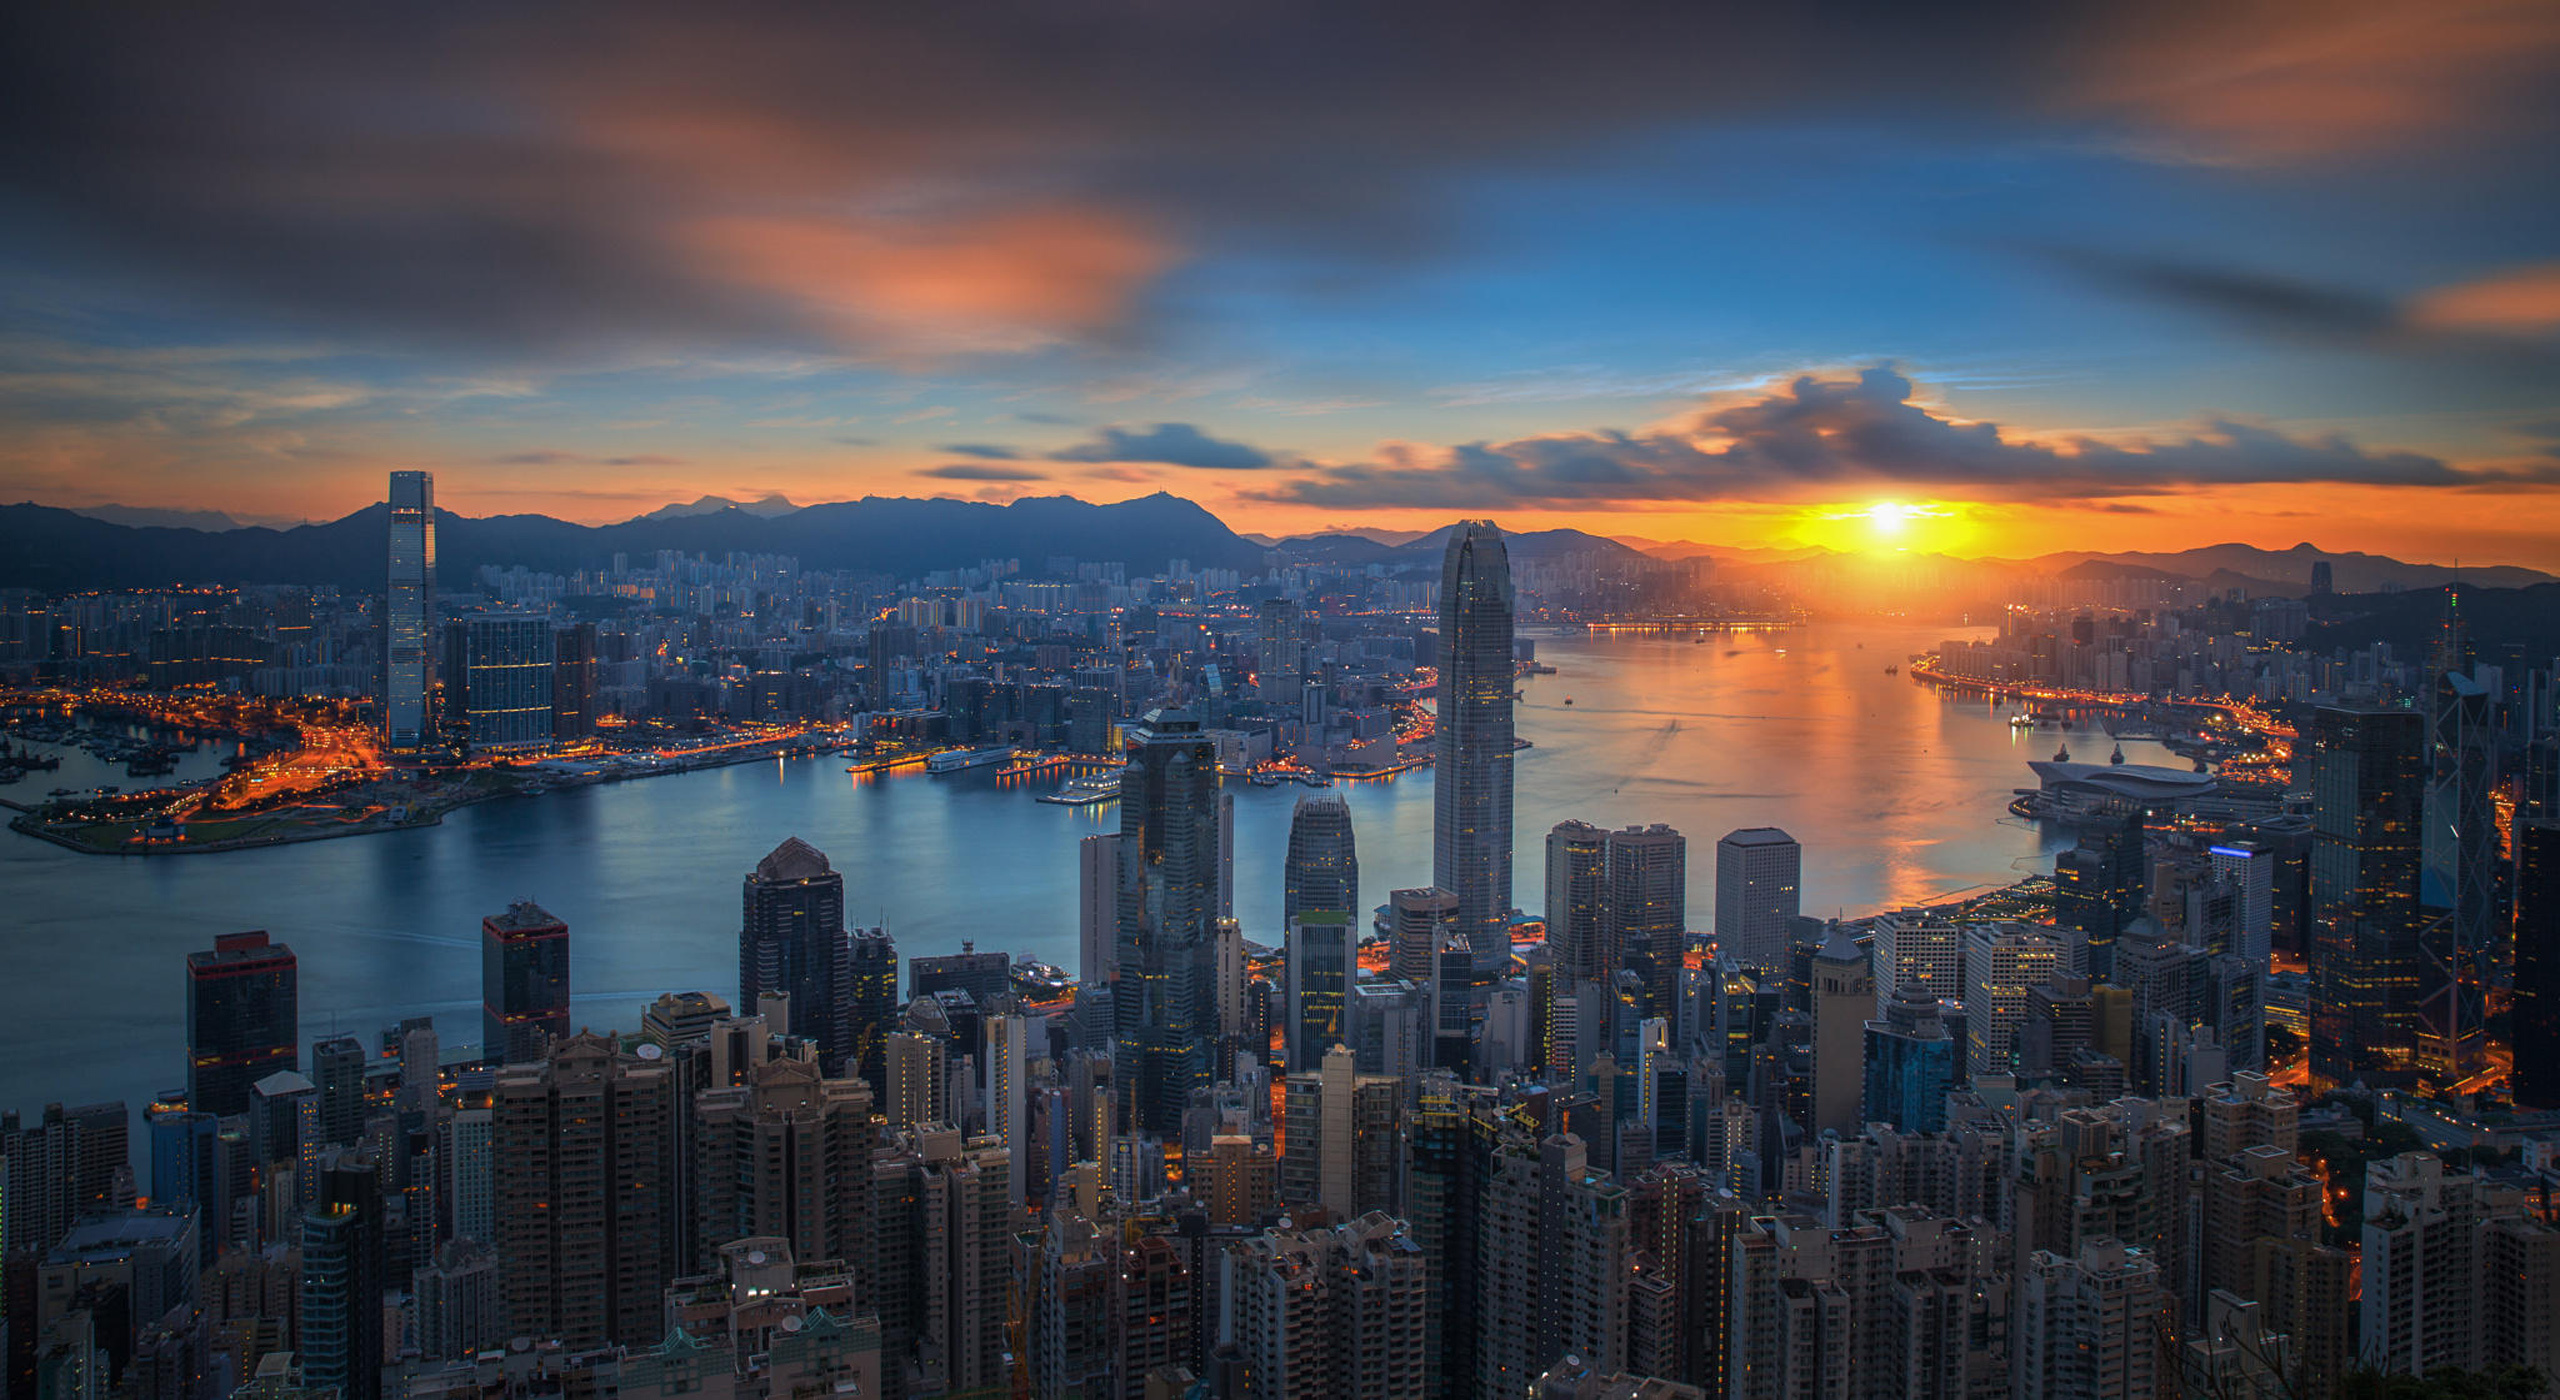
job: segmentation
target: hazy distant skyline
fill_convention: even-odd
[[[754,16],[645,7],[170,12],[105,4],[16,14],[0,54],[0,498],[330,519],[380,499],[385,469],[430,468],[448,509],[614,521],[702,495],[1188,496],[1244,531],[1433,526],[1459,515],[1727,545],[1913,546],[1971,555],[2251,542],[2560,568],[2560,210],[2547,155],[2560,141],[2560,9],[2530,3],[1991,6],[1880,14],[1464,5],[1163,7],[1131,4]]]

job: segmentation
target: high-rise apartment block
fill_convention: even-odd
[[[493,1229],[510,1334],[557,1339],[573,1347],[654,1342],[662,1330],[661,1291],[679,1271],[680,1207],[676,1187],[676,1086],[671,1061],[662,1054],[624,1054],[603,1036],[579,1034],[554,1043],[541,1061],[508,1065],[497,1074],[493,1098]]]
[[[871,1158],[875,1142],[870,1088],[858,1078],[824,1078],[815,1063],[780,1059],[752,1067],[743,1085],[708,1089],[694,1096],[692,1236],[705,1253],[728,1241],[753,1236],[784,1239],[796,1258],[839,1261],[867,1269],[872,1242]],[[682,1261],[689,1268],[709,1267],[706,1258]]]
[[[1385,1400],[1424,1394],[1426,1368],[1426,1259],[1403,1222],[1373,1211],[1330,1230],[1269,1230],[1225,1246],[1220,1291],[1223,1313],[1219,1332],[1238,1355],[1248,1393],[1271,1400]]]

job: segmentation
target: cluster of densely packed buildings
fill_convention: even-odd
[[[1114,711],[1118,829],[1082,838],[1073,994],[973,948],[901,961],[888,930],[847,926],[845,872],[794,837],[743,877],[737,991],[671,990],[604,1034],[571,1027],[572,930],[530,901],[484,920],[479,1043],[448,1046],[430,1021],[301,1046],[295,955],[259,933],[190,956],[186,1084],[147,1107],[148,1182],[134,1174],[124,1104],[61,1108],[5,1124],[6,1368],[12,1395],[94,1399],[659,1397],[1685,1397],[2333,1395],[2358,1367],[2408,1373],[2560,1363],[2560,1239],[2545,1211],[2551,1153],[2395,1152],[2341,1180],[2305,1138],[2375,1127],[2336,1108],[2426,1089],[2454,1097],[2504,1053],[2514,1132],[2560,1134],[2560,811],[2480,825],[2492,744],[2463,725],[2476,683],[2452,669],[2424,708],[2324,707],[2306,722],[2294,763],[2311,815],[2301,828],[2155,831],[2137,801],[2070,850],[2033,896],[1838,921],[1803,916],[1799,843],[1766,827],[1717,841],[1712,928],[1693,930],[1682,833],[1562,822],[1544,837],[1546,908],[1533,919],[1513,903],[1514,581],[1500,532],[1474,521],[1454,530],[1432,598],[1434,866],[1365,890],[1350,807],[1334,792],[1300,800],[1285,852],[1236,852],[1221,793],[1223,731],[1276,710],[1307,717],[1414,634],[1330,633],[1331,612],[1282,598],[1216,627],[1165,602],[1150,653],[1141,713]],[[1229,894],[1236,859],[1282,861],[1285,914],[1272,949],[1247,940]],[[866,623],[951,644],[967,614],[922,596]],[[2284,958],[2307,964],[2308,992],[2274,995]],[[2308,1043],[2302,1063],[2270,1053],[2271,1027]],[[2482,1031],[2491,998],[2508,1011],[2510,1047]]]

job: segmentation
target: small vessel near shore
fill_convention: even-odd
[[[927,772],[933,774],[944,774],[1011,761],[1017,752],[1011,745],[971,750],[957,750],[936,754],[927,760]]]

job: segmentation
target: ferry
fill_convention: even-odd
[[[1057,792],[1040,795],[1036,801],[1059,805],[1082,806],[1117,800],[1120,796],[1119,776],[1116,772],[1107,776],[1090,776],[1073,779],[1063,785]]]
[[[927,771],[932,774],[945,774],[1005,762],[1014,758],[1016,751],[1010,745],[973,750],[953,750],[933,755],[926,763]]]

